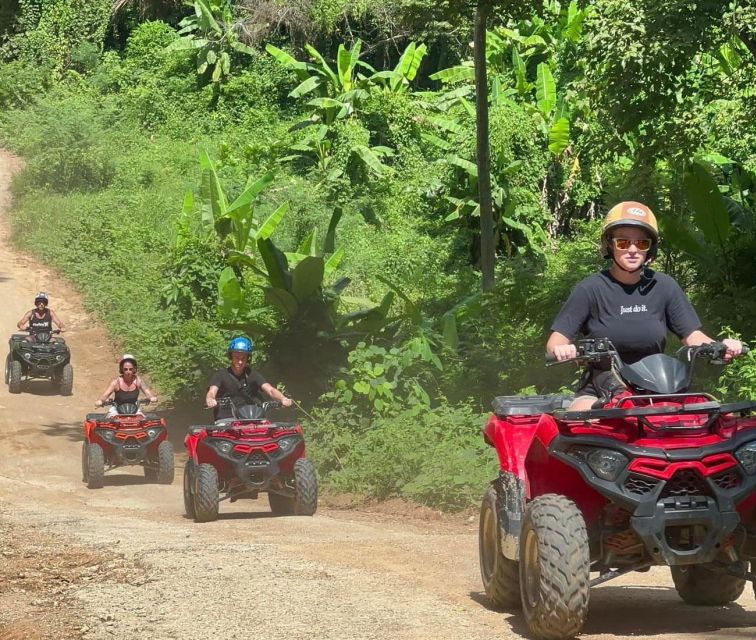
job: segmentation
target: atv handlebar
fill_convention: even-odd
[[[553,353],[546,353],[546,366],[569,363],[573,362],[579,364],[589,364],[610,359],[614,359],[621,364],[618,354],[610,340],[604,339],[593,339],[579,340],[576,346],[577,350],[577,357],[557,360]],[[716,341],[693,347],[683,347],[677,351],[677,357],[683,358],[689,362],[696,358],[708,358],[712,364],[724,364],[727,348],[723,342]],[[749,347],[743,343],[741,355],[747,355],[750,351]]]
[[[717,341],[693,347],[683,347],[677,351],[677,357],[683,357],[689,362],[696,358],[707,358],[713,364],[725,364],[725,358],[727,351],[727,347],[723,342]],[[743,343],[742,348],[741,355],[747,355],[750,351],[749,347]]]
[[[134,404],[142,406],[150,404],[151,402],[149,398],[142,398],[137,400]],[[106,400],[102,402],[102,406],[117,406],[117,403],[112,398]]]
[[[569,363],[588,364],[609,360],[615,358],[619,361],[619,356],[610,340],[606,338],[599,339],[585,339],[577,341],[576,347],[577,353],[576,357],[557,360],[553,353],[546,353],[546,366]]]
[[[231,397],[225,396],[226,397],[216,398],[217,407],[231,407],[235,410],[237,406]],[[265,401],[260,404],[264,412],[270,409],[274,409],[281,408],[282,404],[278,401],[274,400],[268,400],[270,401]],[[205,409],[213,409],[216,407],[205,407]]]

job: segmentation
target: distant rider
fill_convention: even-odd
[[[576,357],[575,339],[579,333],[588,338],[610,338],[624,363],[633,363],[648,355],[664,352],[668,330],[675,333],[685,346],[698,346],[715,341],[701,330],[701,322],[691,303],[676,281],[668,275],[651,270],[649,266],[658,251],[659,234],[655,216],[647,206],[638,202],[620,202],[608,212],[603,225],[601,239],[601,256],[612,262],[609,268],[578,283],[552,324],[546,350],[559,361]],[[608,366],[594,365],[586,370],[579,384],[571,410],[589,410],[599,397],[610,397],[614,391],[623,386]],[[727,360],[742,354],[742,342],[725,338]]]
[[[229,367],[217,371],[211,379],[206,396],[206,406],[214,409],[214,416],[216,420],[232,416],[231,408],[225,407],[219,407],[216,399],[228,397],[238,405],[259,404],[263,401],[262,393],[288,407],[292,405],[292,400],[266,381],[262,375],[248,366],[253,346],[251,341],[246,337],[242,336],[234,338],[230,343],[227,352],[231,362]]]
[[[53,322],[62,333],[64,331],[64,327],[57,315],[52,309],[48,308],[49,300],[48,295],[44,292],[39,292],[35,298],[34,302],[35,308],[25,313],[23,317],[17,322],[17,327],[22,330],[28,330],[30,335],[26,339],[30,341],[35,341],[38,333],[53,333]]]
[[[137,402],[140,392],[149,397],[150,402],[157,402],[157,398],[153,392],[137,374],[138,363],[135,357],[130,354],[124,354],[118,362],[120,375],[110,383],[95,405],[100,408],[113,394],[114,405],[109,408],[108,416],[118,415],[117,405]]]

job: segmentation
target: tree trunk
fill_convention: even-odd
[[[495,283],[495,255],[494,226],[491,191],[488,104],[486,49],[486,36],[487,20],[490,10],[490,0],[479,0],[476,8],[474,26],[474,52],[476,104],[477,160],[480,213],[481,251],[482,292],[491,292]]]

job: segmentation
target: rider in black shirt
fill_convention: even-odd
[[[701,331],[701,322],[687,297],[673,278],[648,268],[658,249],[658,229],[654,213],[642,203],[629,201],[618,204],[609,211],[604,222],[601,241],[602,257],[613,260],[609,269],[588,277],[577,285],[553,323],[546,349],[559,361],[576,356],[576,347],[573,342],[579,334],[587,338],[610,338],[624,363],[633,363],[648,355],[663,352],[668,331],[673,331],[685,346],[698,346],[714,340]],[[592,367],[583,377],[571,410],[589,409],[595,401],[618,383],[611,372]],[[725,339],[728,360],[742,353],[742,344],[737,340]]]
[[[215,420],[231,416],[231,410],[227,407],[218,407],[217,398],[229,397],[236,405],[259,404],[263,401],[264,394],[271,398],[280,402],[283,406],[288,407],[292,405],[292,400],[266,381],[262,375],[248,366],[253,343],[246,337],[237,337],[232,340],[227,351],[232,364],[227,368],[217,371],[211,379],[206,396],[206,405],[214,410]]]
[[[53,330],[53,323],[57,326],[60,331],[64,331],[64,327],[57,315],[52,309],[48,308],[49,300],[47,294],[43,292],[39,292],[34,300],[35,308],[25,313],[16,325],[20,330],[28,330],[30,335],[27,339],[34,341],[38,333],[51,333]]]

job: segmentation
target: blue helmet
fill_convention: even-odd
[[[239,336],[232,339],[226,352],[230,355],[233,352],[241,352],[251,354],[253,348],[253,344],[251,340],[244,336]]]

